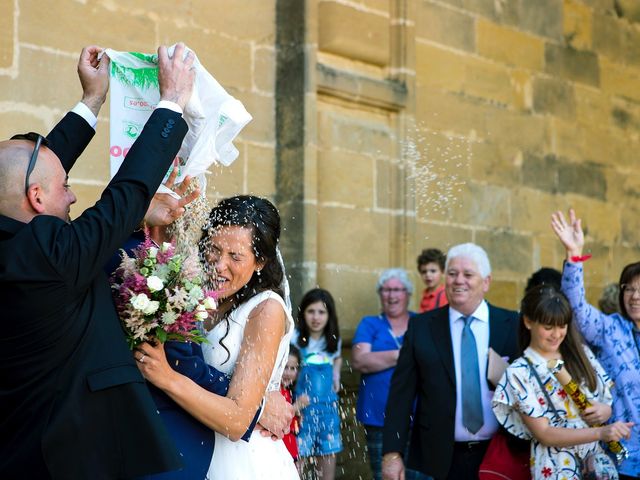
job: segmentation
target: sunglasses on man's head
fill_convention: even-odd
[[[35,167],[36,162],[39,152],[40,147],[43,143],[48,146],[47,140],[41,135],[34,132],[30,132],[25,134],[18,134],[11,137],[11,140],[27,140],[35,143],[35,145],[28,164],[25,180],[25,195],[28,195],[29,182],[30,176]]]

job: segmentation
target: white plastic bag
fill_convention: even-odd
[[[202,65],[196,57],[194,61],[196,72],[195,83],[192,95],[184,110],[183,116],[190,129],[173,164],[179,166],[179,173],[176,182],[180,183],[186,175],[199,178],[201,190],[205,193],[206,187],[205,171],[215,161],[225,166],[229,165],[238,157],[238,151],[232,141],[252,118],[241,102],[227,93],[224,89]],[[160,99],[158,80],[157,55],[131,52],[121,52],[105,49],[111,61],[110,74],[110,172],[113,178],[124,158]],[[169,56],[173,55],[175,45],[168,49]],[[162,185],[159,191],[170,192]]]

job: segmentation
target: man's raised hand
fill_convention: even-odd
[[[193,64],[195,57],[191,50],[184,55],[185,47],[184,43],[181,42],[176,45],[172,57],[169,57],[166,46],[160,46],[158,50],[159,79],[160,99],[170,101],[177,104],[180,108],[184,109],[191,95],[194,83],[195,75]]]
[[[101,107],[105,100],[109,86],[109,65],[110,61],[107,55],[103,55],[99,61],[98,57],[104,48],[94,45],[83,48],[78,62],[77,71],[83,90],[82,102],[97,116]]]

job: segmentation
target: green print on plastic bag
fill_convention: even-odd
[[[138,68],[124,66],[112,60],[111,63],[110,75],[124,85],[132,86],[140,90],[148,90],[152,88],[159,88],[158,75],[158,70],[157,66],[144,67]],[[152,64],[157,61],[157,56],[153,55],[147,55],[130,51],[130,54],[148,63]]]

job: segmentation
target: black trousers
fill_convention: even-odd
[[[489,440],[478,442],[456,442],[454,445],[454,450],[452,462],[449,472],[445,480],[477,480],[479,467],[489,444]]]

